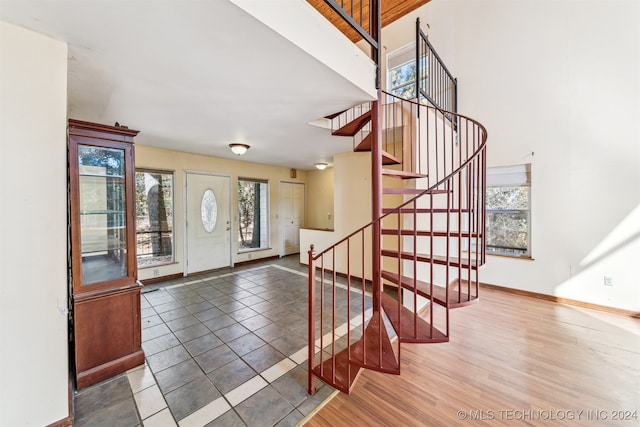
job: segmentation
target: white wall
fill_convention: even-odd
[[[416,12],[424,23],[429,23],[430,40],[459,81],[459,112],[480,120],[488,130],[488,166],[532,163],[532,261],[490,256],[479,278],[484,282],[640,312],[640,279],[634,268],[640,255],[640,129],[637,124],[640,113],[640,3],[635,1],[608,0],[582,1],[559,0],[542,2],[535,0],[433,0]],[[391,30],[393,43],[401,45],[414,39],[413,27],[405,23],[406,35],[398,27]],[[604,286],[604,275],[613,277],[613,287]]]
[[[334,231],[323,231],[303,229],[300,234],[300,263],[308,264],[308,250],[312,243],[317,254],[371,221],[371,156],[369,152],[346,152],[335,155],[333,160],[334,190],[334,208],[335,214]],[[346,272],[343,261],[339,258],[336,263],[339,271]],[[353,254],[357,251],[355,242],[351,253]],[[360,268],[361,263],[356,260],[354,264]],[[370,263],[370,255],[368,254],[367,266]],[[359,271],[352,271],[353,274],[358,275]]]
[[[67,319],[58,309],[66,307],[67,295],[66,257],[67,249],[66,218],[67,205],[66,176],[66,109],[67,49],[66,44],[0,21],[0,237],[0,352],[0,426],[43,426],[68,417],[68,378]]]
[[[287,13],[283,14],[279,8],[274,8],[272,2],[261,0],[231,0],[234,4],[295,44],[300,48],[337,73],[343,76],[357,87],[366,92],[374,99],[376,98],[375,77],[375,67],[368,54],[357,47],[306,1],[294,0],[279,0],[279,4],[286,9]],[[301,29],[313,29],[309,31],[301,31]]]
[[[330,230],[334,228],[334,170],[332,166],[324,170],[309,171],[307,174],[308,178],[307,198],[307,208],[305,228],[309,228],[326,229]]]

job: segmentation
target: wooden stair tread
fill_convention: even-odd
[[[425,178],[429,175],[405,171],[392,169],[387,169],[383,168],[381,171],[382,175],[392,177],[404,179],[408,179]]]
[[[456,213],[460,212],[463,213],[467,213],[471,210],[467,209],[457,209],[435,208],[436,209],[428,208],[419,208],[415,209],[416,213],[424,214],[425,213]],[[414,213],[414,209],[410,208],[400,208],[402,209],[394,208],[383,208],[383,213],[391,213],[412,214]]]
[[[354,149],[354,151],[359,152],[367,152],[371,151],[372,147],[371,145],[372,143],[372,134],[369,132],[362,140]]]
[[[460,278],[454,280],[449,283],[449,287],[453,294],[450,294],[450,304],[453,300],[457,305],[451,307],[453,308],[465,306],[477,301],[479,297],[478,293],[478,289],[476,287],[476,295],[470,294],[472,286],[475,288],[475,285],[467,286],[469,285],[469,281],[465,279],[458,279]],[[467,292],[462,291],[466,286]],[[466,301],[465,302],[465,298],[470,300]],[[452,300],[451,296],[455,297]]]
[[[326,116],[323,117],[326,119],[327,119],[331,120],[336,117],[342,114],[348,110],[343,110]]]
[[[400,368],[389,337],[380,312],[374,311],[370,320],[361,339],[350,346],[351,352],[351,363],[364,368],[386,373],[396,374],[400,374]],[[383,354],[379,355],[380,346]]]
[[[450,231],[450,232],[435,230],[437,231],[421,230],[416,230],[415,235],[420,236],[429,236],[433,235],[435,237],[461,237],[466,238],[471,237],[473,238],[478,237],[482,238],[482,235],[474,232],[473,233],[465,232]],[[398,235],[398,229],[382,229],[382,235]],[[414,230],[404,229],[400,231],[400,235],[407,236],[413,236],[414,234]]]
[[[382,160],[382,164],[386,166],[394,165],[398,165],[402,163],[400,159],[389,153],[381,149]],[[355,152],[367,152],[371,151],[371,145],[372,137],[370,132],[354,149]]]
[[[372,111],[368,110],[361,115],[355,118],[338,129],[332,132],[333,135],[340,136],[353,136],[363,128],[371,119]]]
[[[347,394],[349,394],[363,369],[360,367],[349,362],[347,348],[337,354],[334,358],[330,358],[313,368],[313,374],[327,384]],[[333,374],[333,359],[335,359],[335,377]]]
[[[448,190],[432,190],[412,188],[383,188],[383,194],[423,194],[421,193],[430,194],[445,194],[451,192]]]
[[[450,341],[446,335],[423,319],[404,307],[396,300],[390,296],[383,293],[381,297],[382,306],[393,326],[401,342],[412,343],[438,343]]]
[[[415,258],[420,262],[432,262],[435,264],[466,268],[476,269],[476,264],[469,265],[469,259],[465,258],[459,259],[455,257],[449,257],[449,261],[443,256],[433,256],[429,254],[415,254]],[[399,254],[398,251],[390,250],[382,250],[382,256],[392,257],[397,258]],[[414,254],[409,252],[400,252],[400,258],[407,260],[414,260]],[[471,259],[471,263],[475,261],[475,259]]]
[[[399,159],[387,152],[383,150],[381,150],[382,162],[382,164],[386,166],[393,165],[397,165],[402,163],[400,159]]]
[[[477,296],[470,296],[459,289],[455,289],[449,286],[449,308],[456,308],[465,306],[477,301]],[[408,290],[414,290],[414,282],[413,278],[402,276],[392,272],[382,271],[381,276],[385,279],[397,285],[400,279],[401,287]],[[447,305],[447,291],[445,287],[433,285],[433,301],[445,308]],[[431,299],[431,287],[429,283],[416,280],[416,293],[427,299]]]
[[[382,191],[383,194],[420,194],[424,192],[425,191],[424,189],[404,188],[383,188]]]

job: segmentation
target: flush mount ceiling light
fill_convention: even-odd
[[[229,146],[233,153],[239,156],[240,156],[246,153],[246,152],[250,147],[249,145],[237,143],[231,143],[233,144],[229,144]]]
[[[316,163],[314,164],[317,169],[322,170],[326,169],[328,165],[329,164],[325,163],[319,162],[321,163]]]

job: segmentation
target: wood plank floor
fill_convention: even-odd
[[[401,376],[365,371],[350,395],[339,394],[306,423],[307,427],[324,426],[389,426],[524,425],[585,426],[589,425],[640,426],[640,320],[618,315],[580,308],[492,290],[481,289],[481,298],[476,304],[451,311],[451,339],[450,343],[423,345],[403,344],[401,358]]]

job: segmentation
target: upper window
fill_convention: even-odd
[[[488,254],[497,254],[518,257],[531,257],[530,191],[531,187],[530,170],[530,164],[503,167],[487,168],[486,211],[486,250]]]
[[[416,98],[416,48],[415,42],[389,53],[387,56],[388,81],[387,86],[388,92],[402,98],[409,99]]]
[[[269,234],[268,221],[269,217],[268,202],[269,198],[268,191],[268,182],[264,180],[260,180],[243,178],[238,178],[238,210],[239,240],[238,238],[239,251],[244,251],[256,249],[268,248],[269,244]]]
[[[138,268],[144,268],[173,262],[173,184],[174,178],[172,172],[153,170],[136,170],[135,178],[136,184],[136,231]]]

